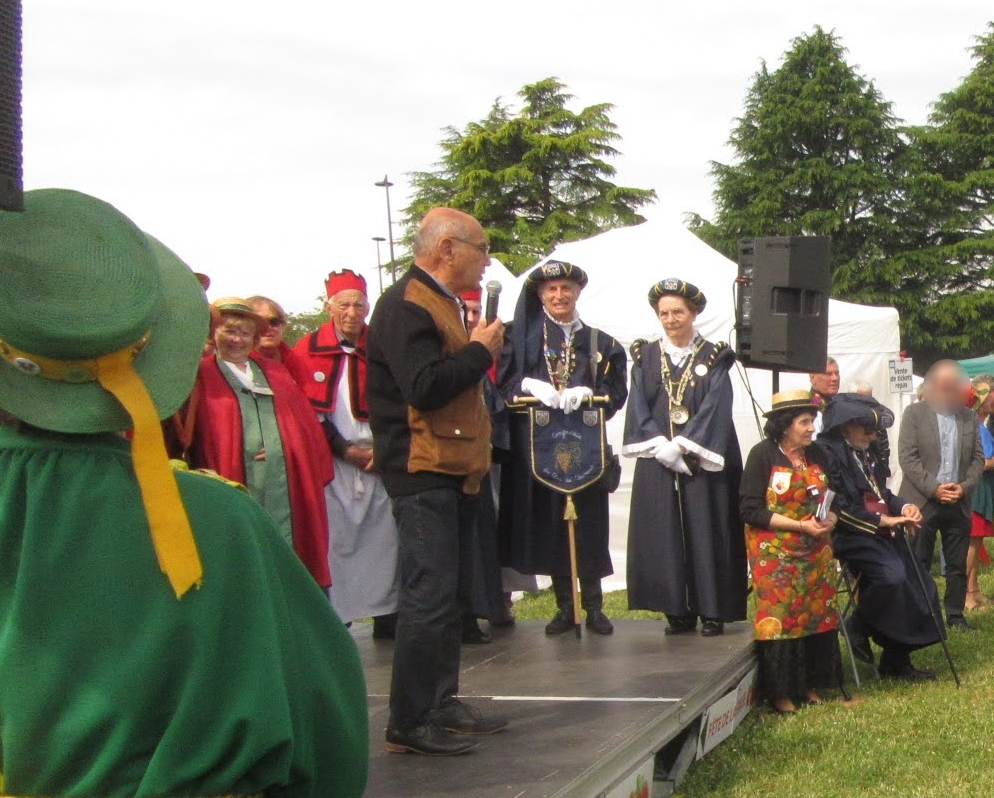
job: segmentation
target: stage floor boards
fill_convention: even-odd
[[[385,753],[382,741],[388,718],[388,701],[393,645],[388,641],[372,641],[370,623],[353,627],[366,670],[370,707],[371,769],[367,798],[428,798],[432,796],[478,796],[482,798],[538,798],[595,796],[605,791],[693,721],[705,707],[729,690],[753,664],[751,625],[742,623],[728,625],[724,636],[705,640],[698,635],[665,638],[662,621],[618,621],[613,636],[602,637],[586,633],[579,642],[572,633],[549,639],[543,633],[544,622],[528,621],[495,633],[493,644],[462,647],[461,694],[481,707],[506,713],[512,723],[506,732],[484,738],[471,754],[453,758],[435,758]]]

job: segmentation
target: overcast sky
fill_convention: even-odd
[[[268,293],[292,310],[310,310],[327,271],[345,266],[368,271],[376,263],[374,236],[387,234],[384,193],[371,184],[389,173],[396,219],[407,198],[406,172],[428,169],[437,158],[440,128],[481,118],[498,95],[509,98],[524,84],[556,75],[576,94],[576,107],[611,101],[621,135],[618,183],[657,190],[660,200],[647,214],[680,220],[685,211],[711,212],[708,160],[728,158],[725,143],[749,82],[763,59],[775,66],[791,39],[818,24],[841,35],[851,58],[909,122],[922,122],[937,94],[954,87],[971,66],[967,48],[994,15],[990,0],[837,0],[830,2],[707,0],[687,3],[664,0],[505,0],[501,2],[278,0],[26,0],[24,53],[25,177],[27,187],[69,186],[112,202],[214,281],[211,295]],[[672,270],[660,241],[659,266]]]

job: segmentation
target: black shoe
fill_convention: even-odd
[[[429,756],[453,756],[466,753],[478,745],[479,741],[458,737],[433,722],[429,722],[423,726],[405,731],[387,728],[385,748],[390,753],[411,753]]]
[[[851,648],[851,652],[856,659],[868,664],[874,664],[875,661],[869,638],[860,628],[853,615],[845,620],[845,628]]]
[[[516,619],[513,613],[508,609],[503,609],[498,611],[498,613],[490,622],[491,627],[498,628],[508,628],[514,626],[516,622]]]
[[[396,638],[397,617],[396,613],[386,615],[373,617],[373,631],[372,636],[374,640],[392,640]]]
[[[664,634],[669,635],[674,635],[687,634],[695,632],[697,625],[696,618],[674,617],[668,617],[669,622],[664,630]]]
[[[614,630],[613,624],[601,610],[591,610],[587,612],[585,625],[588,630],[597,634],[604,635],[611,635]]]
[[[545,634],[551,636],[560,635],[574,629],[575,625],[572,612],[568,612],[564,610],[559,610],[554,618],[545,626]]]
[[[953,617],[947,619],[947,628],[961,632],[971,632],[975,629],[962,617]]]
[[[724,626],[723,622],[713,619],[703,619],[701,629],[701,637],[714,637],[723,635],[724,631]]]
[[[888,678],[911,682],[917,682],[934,681],[938,678],[935,672],[927,669],[920,669],[916,667],[909,661],[899,665],[893,665],[882,662],[879,668],[879,673],[882,678]]]
[[[469,616],[463,620],[462,637],[462,642],[466,644],[488,644],[492,642],[491,636],[484,631],[480,626],[476,618]]]
[[[479,709],[454,697],[448,699],[438,708],[432,712],[431,722],[448,732],[461,735],[488,735],[505,730],[508,724],[506,717],[496,713],[485,714]]]

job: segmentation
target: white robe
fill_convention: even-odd
[[[398,556],[398,534],[392,512],[392,505],[379,476],[359,470],[345,460],[334,457],[335,477],[325,490],[330,532],[329,561],[333,583],[328,593],[333,607],[343,622],[390,614],[397,610],[399,585]],[[342,367],[335,409],[329,416],[342,436],[348,441],[366,441],[372,447],[372,436],[368,422],[353,418],[347,368]]]

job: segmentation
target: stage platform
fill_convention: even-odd
[[[651,774],[654,754],[692,725],[706,708],[734,688],[755,664],[749,623],[729,624],[724,636],[706,639],[693,635],[665,638],[662,621],[618,621],[613,636],[601,637],[586,633],[580,641],[572,633],[549,639],[543,633],[544,622],[527,621],[509,630],[496,630],[492,644],[462,647],[461,694],[483,708],[501,711],[511,719],[508,731],[482,739],[478,748],[463,757],[437,758],[385,753],[383,739],[388,717],[388,700],[393,646],[389,641],[372,641],[369,623],[352,627],[365,665],[369,693],[371,762],[368,798],[440,798],[444,796],[472,796],[484,798],[599,798],[626,784],[636,772]]]

